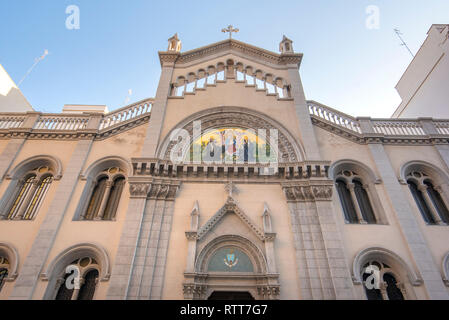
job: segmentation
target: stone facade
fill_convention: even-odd
[[[294,53],[291,40],[284,37],[278,54],[231,39],[183,53],[178,37],[172,37],[167,51],[159,53],[162,70],[156,96],[107,114],[94,113],[49,115],[36,112],[28,113],[0,114],[0,191],[2,208],[0,224],[0,257],[9,273],[1,286],[0,299],[52,299],[63,296],[64,268],[72,263],[82,264],[85,257],[98,273],[93,299],[206,299],[215,292],[247,292],[257,299],[367,299],[362,269],[374,261],[382,263],[384,274],[395,275],[397,289],[405,299],[448,299],[449,249],[447,223],[426,223],[408,185],[408,177],[422,173],[433,184],[439,195],[423,193],[432,214],[438,215],[449,202],[449,122],[427,118],[410,120],[354,118],[313,101],[306,101],[299,73],[302,54]],[[224,128],[271,132],[263,137],[276,155],[276,166],[259,161],[237,160],[210,162],[187,159],[191,148],[177,148],[180,138],[194,142],[205,133]],[[51,184],[43,195],[25,198],[27,171],[47,168],[53,175]],[[7,219],[15,200],[19,206],[23,199],[37,199],[38,213],[30,220]],[[344,195],[338,187],[338,177],[347,177],[347,198],[354,203],[357,223],[353,223],[344,203]],[[209,271],[209,263],[216,252],[229,250],[220,271]],[[102,182],[105,171],[125,181],[125,188],[118,193],[115,181]],[[242,254],[251,266],[238,273],[231,270],[238,262],[235,252]],[[385,299],[391,297],[386,277],[378,288]],[[86,210],[96,213],[101,219],[84,220]],[[373,217],[369,221],[363,199],[371,204]],[[85,294],[81,288],[71,298]],[[109,219],[103,218],[103,212],[112,212]]]

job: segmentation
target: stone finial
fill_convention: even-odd
[[[195,201],[195,203],[191,213],[191,231],[197,231],[199,226],[199,208],[198,201]]]
[[[279,49],[281,53],[281,54],[288,53],[294,53],[292,43],[293,45],[293,41],[289,39],[284,35],[282,41],[280,42]]]
[[[180,39],[179,41],[178,34],[176,33],[175,35],[168,39],[168,47],[167,51],[169,51],[180,52],[182,47],[182,43]]]
[[[271,213],[267,203],[265,201],[264,206],[264,211],[262,215],[263,220],[263,224],[265,233],[269,233],[272,232]]]

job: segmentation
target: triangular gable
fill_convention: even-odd
[[[275,65],[298,64],[298,67],[301,62],[303,55],[302,53],[294,53],[278,54],[252,45],[233,39],[229,39],[185,52],[176,54],[169,52],[159,52],[159,56],[162,64],[162,61],[167,60],[174,62],[177,64],[186,64],[194,62],[194,61],[208,57],[216,57],[217,55],[234,52],[249,59],[256,58],[265,62]]]
[[[199,240],[206,235],[209,231],[213,229],[216,224],[229,212],[231,212],[238,216],[246,226],[248,226],[256,235],[263,242],[265,238],[264,233],[237,205],[234,199],[230,195],[225,204],[219,209],[217,213],[208,220],[205,225],[200,228],[197,235],[197,239]]]

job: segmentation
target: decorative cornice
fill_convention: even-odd
[[[389,136],[384,134],[372,133],[366,133],[360,134],[347,129],[325,121],[316,116],[311,115],[311,119],[313,124],[325,130],[342,137],[350,141],[360,144],[375,144],[394,145],[429,145],[429,146],[441,144],[449,144],[449,136],[435,136],[425,135],[395,136]]]
[[[292,53],[280,55],[270,51],[233,39],[229,39],[215,43],[202,47],[182,53],[177,56],[173,53],[168,57],[169,52],[159,52],[159,56],[161,60],[161,64],[164,62],[174,62],[177,64],[185,64],[209,56],[218,54],[222,52],[230,51],[234,51],[242,53],[247,56],[252,57],[256,57],[269,63],[276,65],[281,65],[296,64],[299,68],[303,55],[300,53]]]
[[[288,202],[303,202],[326,201],[332,201],[333,187],[332,182],[328,182],[325,184],[314,184],[317,182],[311,182],[311,184],[284,183],[282,183],[282,187]]]
[[[136,181],[132,177],[129,182],[129,187],[131,198],[145,198],[149,199],[160,200],[173,201],[175,198],[181,182],[174,180],[154,180],[146,182],[147,181]]]

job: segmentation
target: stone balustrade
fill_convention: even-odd
[[[309,112],[314,122],[320,122],[327,126],[332,126],[339,129],[344,129],[360,136],[368,136],[373,135],[391,137],[422,137],[440,135],[445,135],[449,136],[449,120],[445,120],[428,118],[406,119],[374,119],[362,117],[358,118],[352,117],[343,113],[314,101],[307,101]]]

